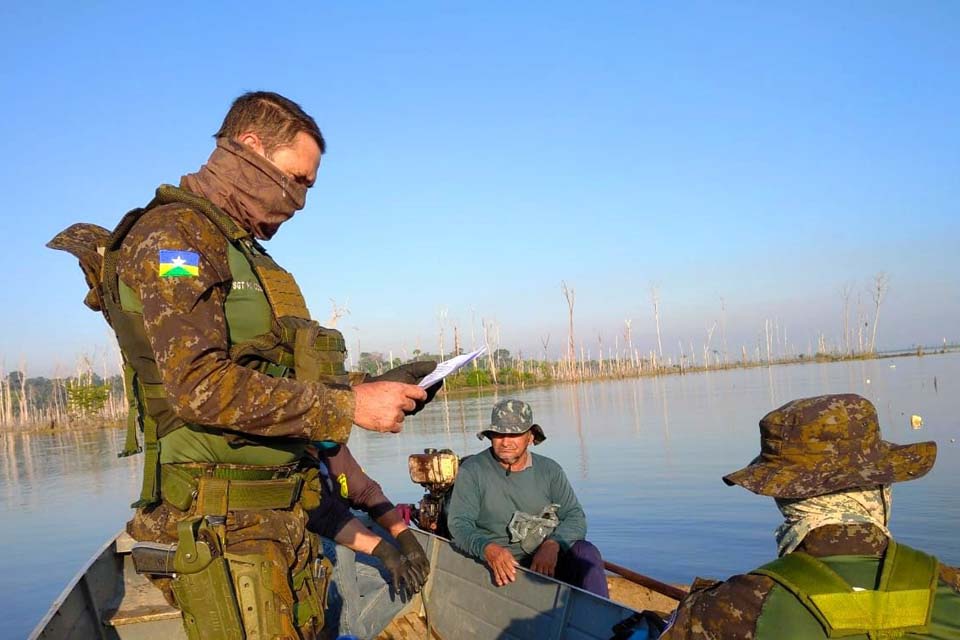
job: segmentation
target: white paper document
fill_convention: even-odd
[[[479,356],[486,352],[486,345],[474,351],[457,356],[448,360],[438,363],[436,369],[422,379],[417,385],[423,388],[427,388],[458,370]]]

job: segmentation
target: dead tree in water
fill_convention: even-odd
[[[602,332],[598,332],[597,338],[598,340],[599,355],[598,362],[599,370],[599,374],[602,378],[604,370],[603,349]]]
[[[8,426],[10,410],[9,377],[5,375],[0,380],[0,426]],[[4,361],[0,359],[0,375],[5,369]]]
[[[439,351],[440,359],[442,362],[445,358],[444,333],[444,326],[447,315],[447,309],[440,309],[438,316],[439,330]]]
[[[875,354],[876,348],[876,337],[880,307],[883,299],[889,287],[889,275],[882,271],[874,276],[874,284],[871,292],[875,305],[875,314],[870,345],[870,352]]]
[[[335,328],[340,318],[350,313],[347,303],[342,306],[338,305],[335,299],[330,298],[331,306],[331,312],[327,324],[328,328]]]
[[[659,310],[659,294],[658,287],[654,285],[651,285],[651,298],[653,304],[656,328],[658,345],[658,354],[661,361],[663,360],[663,352],[661,338],[661,334]]]
[[[576,355],[574,335],[574,315],[575,293],[574,289],[567,287],[565,281],[561,281],[561,286],[562,292],[566,300],[568,306],[569,322],[569,330],[568,341],[567,358],[572,372],[575,367],[576,359]]]
[[[25,360],[22,360],[18,371],[19,375],[19,423],[23,425],[27,424],[29,420],[29,410],[27,401],[26,384],[26,364]]]
[[[493,356],[494,351],[491,347],[489,332],[487,324],[485,320],[481,318],[484,335],[484,343],[486,347],[486,354],[488,362],[488,366],[490,370],[493,383],[498,385],[497,368],[495,360]]]
[[[548,347],[550,339],[550,334],[548,333],[545,338],[541,336],[540,340],[543,350],[543,355],[544,353],[543,359],[545,363],[548,359]]]
[[[720,299],[721,315],[720,326],[722,343],[723,353],[723,364],[725,365],[727,362],[728,353],[726,333],[726,311],[724,298],[721,295]]]
[[[703,358],[704,367],[709,368],[710,364],[709,355],[712,338],[714,332],[717,327],[717,322],[715,321],[711,327],[707,329],[707,338],[704,347],[704,360]]]
[[[852,350],[851,337],[849,327],[849,312],[850,296],[852,292],[852,288],[850,284],[843,284],[840,292],[843,302],[842,321],[843,341],[842,339],[843,350],[845,355],[850,355]]]

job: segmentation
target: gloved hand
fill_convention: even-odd
[[[403,555],[387,540],[381,540],[373,550],[371,554],[383,563],[391,577],[391,583],[398,594],[403,586],[411,593],[416,593],[420,591],[422,584],[407,558]]]
[[[413,591],[418,592],[426,582],[430,569],[429,561],[422,547],[417,540],[415,535],[410,529],[406,529],[396,537],[402,555],[407,559],[411,566],[413,575],[419,582],[419,586]]]
[[[399,382],[409,384],[416,384],[436,368],[437,362],[430,360],[417,361],[404,364],[389,370],[380,375],[369,378],[367,382],[384,381]]]
[[[385,381],[398,382],[409,384],[417,384],[437,367],[436,361],[426,360],[407,363],[391,369],[380,375],[369,378],[367,382]],[[431,401],[444,383],[440,381],[426,389],[428,398],[423,401],[417,401],[415,409],[409,412],[405,412],[406,415],[414,415],[420,411]]]

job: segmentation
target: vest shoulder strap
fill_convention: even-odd
[[[120,333],[130,329],[129,314],[124,312],[121,296],[123,285],[119,280],[118,261],[121,244],[139,220],[147,213],[157,207],[169,204],[178,204],[202,214],[213,223],[232,245],[240,244],[251,235],[207,200],[171,185],[161,185],[157,190],[154,198],[144,207],[131,210],[120,221],[106,240],[100,282],[104,298],[103,313],[120,338]],[[154,405],[167,403],[161,384],[147,382],[147,380],[159,380],[159,372],[155,370],[144,380],[130,365],[130,354],[125,354],[124,381],[128,399],[127,435],[121,457],[144,451],[145,455],[143,481],[140,499],[131,506],[137,507],[155,504],[159,499],[159,440],[161,433],[156,416],[146,410],[148,403]],[[183,425],[182,421],[175,417],[164,424],[167,432]],[[137,440],[137,429],[143,432],[142,446]]]
[[[244,238],[250,237],[250,233],[245,230],[230,217],[206,199],[183,189],[170,185],[165,184],[158,187],[155,198],[147,207],[148,209],[165,204],[179,203],[203,214],[232,242],[236,242]]]
[[[765,565],[752,572],[769,577],[796,597],[820,623],[829,637],[842,637],[857,634],[890,631],[923,631],[929,623],[932,614],[937,578],[938,562],[935,558],[891,540],[883,560],[879,590],[855,590],[838,574],[824,562],[802,552],[794,552]]]

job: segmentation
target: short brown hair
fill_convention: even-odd
[[[234,101],[215,137],[233,139],[245,133],[254,132],[260,137],[266,153],[270,154],[278,147],[291,142],[298,133],[304,132],[310,135],[318,144],[321,154],[325,153],[326,148],[325,141],[319,128],[314,119],[309,115],[295,102],[277,93],[264,91],[244,93]]]

